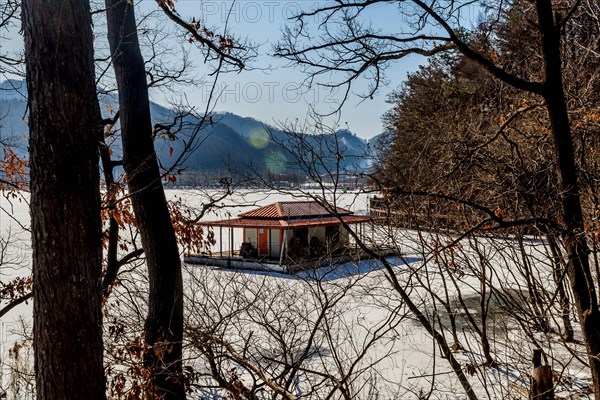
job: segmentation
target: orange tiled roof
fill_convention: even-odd
[[[228,220],[212,221],[203,221],[198,224],[206,226],[244,227],[251,228],[269,228],[273,229],[282,228],[297,228],[313,226],[324,226],[340,224],[340,218],[332,216],[323,217],[303,218],[286,220],[282,219],[267,219],[245,218],[240,218]],[[353,224],[370,221],[374,219],[373,217],[358,215],[346,215],[340,217],[346,224]]]
[[[257,209],[242,213],[238,215],[241,219],[278,219],[301,218],[310,218],[328,216],[333,216],[331,212],[315,201],[286,201],[284,202],[277,202]],[[353,214],[352,211],[338,207],[336,207],[336,214],[342,216]]]

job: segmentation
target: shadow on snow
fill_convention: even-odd
[[[364,274],[383,269],[383,265],[380,261],[373,259],[366,259],[358,262],[347,262],[325,267],[304,270],[292,273],[287,273],[272,271],[266,271],[262,270],[223,268],[228,271],[237,272],[241,272],[249,275],[266,276],[288,279],[296,279],[318,281],[335,281],[335,280]],[[413,263],[420,260],[415,257],[406,257],[390,256],[385,258],[392,266],[397,267]]]

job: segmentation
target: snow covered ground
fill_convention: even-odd
[[[278,273],[230,271],[195,265],[185,266],[186,302],[187,364],[202,372],[209,372],[207,360],[200,337],[210,331],[229,345],[228,350],[222,342],[217,345],[229,357],[220,360],[223,367],[235,368],[237,378],[248,386],[258,374],[250,368],[257,365],[266,376],[275,377],[296,361],[299,367],[287,389],[295,395],[321,399],[332,392],[335,399],[343,396],[333,388],[335,380],[343,380],[356,399],[467,398],[449,364],[441,355],[440,349],[392,287],[380,262],[368,261],[350,263],[330,271],[308,272],[292,276]],[[397,257],[389,258],[400,284],[423,313],[450,343],[454,342],[451,329],[453,319],[460,347],[454,354],[465,370],[478,398],[518,398],[527,384],[532,349],[539,346],[546,352],[559,384],[557,394],[562,397],[585,398],[590,376],[583,364],[586,358],[582,344],[562,344],[559,333],[562,323],[554,307],[541,312],[549,317],[552,330],[546,333],[532,327],[535,314],[530,291],[532,285],[548,297],[555,293],[552,266],[545,243],[535,240],[525,241],[522,250],[514,239],[482,238],[475,242],[466,240],[451,248],[443,248],[451,238],[413,231],[377,227],[367,236],[395,244],[399,252]],[[6,242],[5,261],[0,267],[0,278],[4,283],[15,277],[30,275],[31,254],[28,231],[29,215],[26,201],[0,199],[0,233]],[[31,333],[31,303],[16,307],[0,320],[3,373],[2,388],[10,384],[15,367],[22,372],[31,372],[27,354],[14,357],[14,345]],[[116,289],[107,308],[106,326],[112,323],[112,317],[139,323],[143,317],[144,270],[133,268],[124,273],[124,285]],[[207,220],[235,217],[238,213],[277,201],[305,198],[304,194],[251,191],[247,190],[221,202],[224,207],[205,216]],[[201,207],[210,194],[195,190],[167,190],[169,199],[180,199],[188,206]],[[367,211],[368,195],[345,193],[336,197],[337,205],[362,214]],[[200,398],[225,396],[223,392],[201,386],[211,379],[201,376],[194,396]],[[482,329],[488,339],[496,366],[486,365],[481,342]],[[25,381],[19,381],[18,393],[8,394],[14,398],[29,398]],[[137,301],[141,311],[132,316],[131,309]],[[237,361],[230,354],[242,354],[246,361]],[[132,295],[131,285],[140,285],[140,291]],[[137,325],[130,335],[138,334],[141,325]]]

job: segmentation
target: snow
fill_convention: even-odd
[[[431,391],[431,398],[444,399],[466,398],[453,372],[428,333],[415,319],[392,288],[382,264],[371,259],[330,268],[290,275],[275,272],[237,271],[193,265],[185,266],[186,316],[198,329],[212,326],[240,350],[247,350],[251,360],[269,370],[278,368],[267,361],[281,352],[275,333],[267,328],[267,322],[281,319],[280,334],[300,351],[320,312],[325,298],[337,301],[326,314],[330,329],[329,334],[319,327],[314,354],[303,364],[306,368],[334,374],[351,367],[353,360],[360,359],[355,366],[356,378],[353,384],[360,398],[420,398]],[[459,308],[458,335],[464,350],[454,354],[462,365],[473,364],[475,376],[468,376],[479,398],[518,398],[519,388],[527,387],[531,350],[542,344],[554,369],[567,383],[559,387],[558,394],[586,397],[583,393],[590,382],[589,372],[576,357],[586,360],[583,345],[571,344],[567,350],[556,333],[526,335],[514,319],[531,309],[517,244],[513,239],[483,238],[477,242],[462,241],[452,254],[441,248],[450,238],[414,231],[376,227],[364,236],[376,242],[391,241],[400,251],[399,255],[388,259],[403,286],[413,300],[434,323],[436,330],[444,323],[443,332],[450,344],[449,317],[441,302],[447,294],[454,307],[459,290],[470,314],[478,322],[481,318],[479,297],[482,274],[491,285],[513,294],[513,304],[507,304],[498,296],[487,297],[491,312],[487,326],[493,354],[499,365],[495,368],[483,366],[484,358],[476,333],[466,319],[466,311]],[[24,200],[0,198],[0,231],[3,239],[10,239],[7,252],[12,262],[0,265],[1,282],[31,274],[30,234],[26,229],[30,221],[26,194]],[[224,219],[256,207],[278,201],[307,198],[305,194],[292,191],[285,193],[244,190],[219,203],[222,207],[204,216],[205,220]],[[15,365],[8,355],[9,349],[26,334],[31,335],[31,302],[14,309],[1,319],[0,359],[6,372]],[[534,261],[535,279],[552,289],[554,282],[545,242],[529,239],[524,244],[528,256]],[[368,194],[313,192],[309,195],[335,197],[337,206],[364,213],[368,208]],[[167,190],[169,200],[180,199],[187,205],[200,208],[215,191],[183,190]],[[106,311],[118,315],[130,302],[122,288],[117,288]],[[302,395],[316,382],[315,374],[300,373],[291,389]],[[187,363],[200,369],[204,366],[201,356],[192,346],[189,350]],[[143,270],[132,268],[125,284],[143,284]],[[456,286],[442,265],[455,267]],[[321,384],[311,398],[319,398],[328,388]],[[210,395],[208,389],[198,394],[198,398]],[[425,287],[431,287],[438,297],[433,296]],[[242,242],[237,232],[233,242]],[[225,237],[222,246],[226,251],[227,241]],[[250,378],[242,373],[242,381]],[[0,385],[7,386],[6,378]]]

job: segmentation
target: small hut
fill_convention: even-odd
[[[219,228],[215,235],[223,243],[223,227],[229,238],[229,254],[224,253],[222,249],[219,253],[204,257],[196,256],[188,257],[187,262],[204,263],[208,265],[222,265],[225,259],[227,266],[252,267],[259,265],[268,269],[287,270],[286,265],[295,264],[301,261],[329,258],[341,254],[351,247],[350,236],[344,225],[362,225],[373,220],[370,216],[355,215],[352,211],[338,207],[331,211],[315,201],[285,201],[275,203],[239,214],[237,219],[200,222],[204,226]],[[241,229],[243,240],[235,250],[233,229]],[[356,232],[363,232],[363,227],[359,226]],[[281,268],[273,268],[274,264]]]

